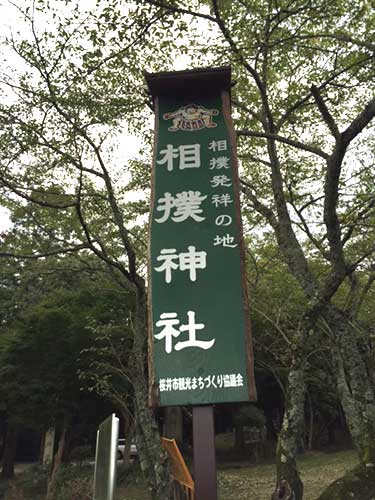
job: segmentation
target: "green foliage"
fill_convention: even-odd
[[[80,419],[92,419],[93,415],[86,414],[82,406],[91,407],[90,401],[94,396],[82,392],[77,370],[85,368],[80,357],[82,351],[94,345],[93,324],[104,325],[111,321],[123,323],[126,316],[126,294],[115,286],[102,275],[100,287],[84,273],[79,279],[69,271],[66,276],[64,268],[68,263],[68,259],[56,265],[61,272],[39,279],[35,286],[34,300],[22,308],[18,307],[17,318],[4,325],[0,341],[0,351],[1,367],[0,372],[2,403],[9,416],[18,423],[36,428],[48,427],[67,418],[73,422],[79,412]],[[27,274],[21,277],[18,292],[21,295],[31,291]],[[123,329],[118,328],[118,335],[131,346],[131,339],[127,339]]]
[[[56,481],[55,488],[55,492],[53,500],[92,500],[93,482],[93,470],[92,466],[64,465],[60,467]]]
[[[50,473],[50,467],[45,466],[38,464],[33,464],[25,469],[25,471],[17,477],[16,486],[22,491],[26,498],[31,497],[36,497],[37,495],[45,492],[47,485],[48,478]]]
[[[264,415],[262,411],[256,406],[252,404],[242,405],[236,413],[234,419],[235,425],[240,426],[246,426],[255,427],[261,429],[264,427],[266,420]]]
[[[70,459],[74,462],[78,462],[79,465],[82,465],[84,461],[90,460],[94,459],[94,455],[93,446],[85,445],[81,445],[83,446],[78,446],[74,448],[73,449],[70,453]]]

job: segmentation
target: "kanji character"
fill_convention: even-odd
[[[225,207],[229,204],[234,202],[233,201],[231,198],[230,194],[226,193],[224,194],[219,195],[217,194],[213,195],[211,199],[212,204],[214,204],[216,208],[220,205],[224,205]]]
[[[159,388],[160,392],[162,392],[166,390],[166,380],[164,379],[160,379],[159,382]]]
[[[195,311],[188,311],[188,324],[180,326],[179,330],[182,332],[186,331],[189,335],[189,339],[185,341],[181,341],[177,342],[175,346],[175,350],[179,351],[185,348],[190,347],[198,347],[205,350],[210,349],[214,344],[216,339],[212,339],[208,341],[201,341],[196,339],[196,334],[197,330],[201,330],[205,328],[205,324],[201,323],[195,323]]]
[[[179,254],[176,253],[176,249],[162,249],[156,260],[163,262],[159,267],[155,267],[154,270],[158,272],[165,272],[165,283],[171,283],[172,279],[172,270],[176,270],[178,269],[182,271],[189,270],[189,277],[191,281],[196,281],[196,269],[206,269],[206,252],[204,251],[197,252],[195,246],[188,246],[188,252],[182,252]],[[177,258],[179,262],[175,262]]]
[[[172,380],[171,378],[167,378],[166,381],[166,391],[171,391],[172,387]]]
[[[226,373],[223,377],[224,381],[224,387],[228,387],[232,386],[230,384],[230,376],[227,374]]]
[[[234,248],[237,247],[237,243],[234,243],[235,239],[234,237],[228,234],[227,234],[223,236],[216,235],[214,241],[214,246],[216,246],[220,245],[224,247]]]
[[[207,198],[207,195],[202,195],[200,191],[185,191],[176,194],[174,201],[174,205],[175,209],[172,219],[175,222],[181,222],[189,218],[189,217],[198,222],[205,220],[205,217],[201,217],[202,210],[200,207],[202,202]]]
[[[179,380],[177,378],[173,378],[172,381],[172,389],[176,391],[177,390],[179,389]]]
[[[195,312],[191,311],[188,311],[188,324],[179,326],[179,329],[175,328],[180,322],[177,318],[177,313],[162,313],[159,320],[155,323],[157,327],[163,327],[162,331],[155,335],[156,340],[161,340],[165,339],[165,353],[170,354],[173,348],[172,339],[177,337],[183,332],[187,331],[189,335],[189,340],[177,342],[174,347],[177,352],[188,347],[198,347],[205,350],[210,349],[214,344],[216,339],[212,339],[208,341],[196,340],[196,331],[199,330],[204,329],[205,325],[202,323],[195,323]]]
[[[196,269],[206,269],[206,251],[196,252],[195,246],[188,246],[188,252],[182,253],[179,254],[179,265],[181,271],[189,270],[189,277],[191,281],[196,281]]]
[[[178,381],[179,390],[182,391],[186,390],[186,387],[185,378],[179,378]]]
[[[187,377],[185,378],[186,390],[191,390],[192,388],[192,381],[190,377]]]
[[[186,168],[198,168],[201,166],[200,155],[200,144],[184,145],[180,145],[177,149],[171,144],[167,144],[165,149],[160,150],[160,154],[162,155],[162,158],[156,161],[157,164],[162,165],[166,164],[169,172],[173,171],[174,161],[175,159],[179,158],[179,169],[182,170]]]
[[[238,387],[240,387],[244,385],[244,379],[242,375],[238,373],[236,376],[236,382]]]
[[[230,160],[228,157],[220,156],[222,157],[212,158],[211,157],[210,164],[210,170],[217,169],[217,170],[222,169],[228,169],[230,168],[229,161]]]
[[[173,160],[178,157],[178,148],[174,148],[172,144],[167,144],[166,149],[161,150],[159,154],[164,155],[160,160],[156,160],[156,163],[162,165],[166,163],[167,165],[167,170],[172,172],[173,168]]]
[[[198,168],[201,166],[200,157],[200,144],[194,144],[192,145],[183,145],[179,146],[180,157],[179,168],[182,170],[186,168]]]
[[[230,387],[236,387],[237,385],[237,381],[236,376],[235,374],[231,374],[229,375],[230,379]]]
[[[227,141],[225,140],[214,140],[210,142],[208,148],[214,152],[219,151],[227,150]]]
[[[157,202],[158,204],[156,208],[157,211],[160,211],[165,213],[159,219],[155,219],[156,222],[160,223],[164,223],[169,217],[171,213],[172,208],[174,208],[175,204],[175,198],[169,192],[165,192],[164,197],[160,198]]]
[[[157,327],[164,327],[161,333],[155,334],[155,338],[159,340],[165,339],[165,352],[168,354],[172,352],[172,341],[173,337],[177,337],[180,335],[180,331],[174,328],[174,326],[178,325],[179,321],[177,318],[177,313],[162,313],[159,320],[155,323]]]
[[[219,226],[227,226],[231,224],[232,222],[232,218],[230,215],[224,214],[220,214],[222,215],[217,216],[215,220],[215,224]]]
[[[155,271],[160,272],[165,271],[165,282],[169,284],[172,280],[172,270],[175,270],[179,268],[179,264],[175,261],[180,258],[176,253],[176,249],[162,249],[159,256],[155,259],[163,263],[158,267],[154,268]]]
[[[211,184],[213,188],[219,187],[228,187],[232,186],[232,182],[231,182],[230,178],[225,175],[217,175],[219,176],[214,176],[210,181]]]

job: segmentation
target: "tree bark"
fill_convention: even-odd
[[[130,466],[131,454],[131,445],[133,441],[134,425],[134,420],[129,418],[128,414],[124,414],[123,416],[124,420],[124,426],[125,444],[123,458],[123,464],[126,468]]]
[[[12,479],[14,476],[14,467],[15,459],[17,448],[18,430],[13,424],[9,423],[6,434],[3,454],[2,461],[2,466],[1,479]]]
[[[45,465],[52,464],[53,460],[54,453],[55,431],[55,427],[51,427],[44,433],[44,437],[43,442],[44,442],[43,451],[43,464]]]
[[[371,500],[374,498],[375,484],[375,471],[374,467],[367,467],[360,465],[355,468],[347,473],[346,473],[344,477],[340,478],[334,482],[319,496],[317,500]]]
[[[237,452],[241,454],[241,455],[244,454],[245,448],[244,437],[243,426],[241,423],[237,423],[239,424],[236,424],[234,430],[235,440],[234,446]]]
[[[307,444],[307,448],[310,452],[313,448],[314,426],[314,410],[312,402],[312,399],[309,392],[307,392],[307,399],[309,410],[309,427]]]
[[[303,497],[303,484],[301,480],[297,466],[296,459],[297,452],[299,447],[304,420],[304,407],[305,391],[304,368],[303,359],[299,358],[294,360],[288,376],[285,410],[282,427],[278,437],[277,452],[277,485],[271,499],[293,498],[295,500],[301,500]]]
[[[375,465],[375,394],[366,361],[366,351],[363,340],[343,312],[331,306],[328,320],[331,328],[335,335],[336,347],[334,355],[338,393],[344,411],[347,424],[361,464],[367,467]]]
[[[183,422],[182,407],[166,407],[164,415],[165,415],[164,430],[163,429],[164,436],[170,439],[175,439],[180,446],[183,441]]]
[[[61,465],[64,451],[66,442],[67,424],[65,421],[64,423],[61,434],[59,439],[58,448],[54,458],[53,466],[47,489],[46,500],[52,500],[54,495],[55,485],[58,471]]]
[[[147,299],[143,281],[138,283],[136,292],[137,296],[134,323],[134,337],[130,373],[134,390],[137,431],[136,436],[140,459],[140,465],[149,483],[151,500],[173,500],[172,483],[169,470],[169,464],[167,454],[162,446],[158,426],[152,411],[148,405],[147,362]]]

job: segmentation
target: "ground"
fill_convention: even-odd
[[[229,463],[221,463],[218,467],[218,480],[219,500],[269,500],[275,483],[275,467],[273,463],[255,465],[238,461]],[[357,462],[355,451],[335,452],[309,452],[300,457],[299,464],[305,487],[305,493],[304,500],[315,500],[329,484],[345,474],[349,470],[356,466]],[[115,500],[147,500],[147,490],[143,482],[135,476],[128,485],[120,485],[116,493]],[[24,495],[22,500],[44,500],[44,495],[35,492],[31,495]],[[5,497],[1,495],[5,485],[0,483],[0,500],[15,499],[9,493],[9,487]],[[19,480],[25,472],[25,468],[17,467]]]
[[[273,463],[256,465],[233,463],[219,466],[218,474],[219,500],[269,500],[275,484],[275,467]],[[343,475],[357,464],[355,451],[342,451],[340,452],[313,452],[307,453],[300,459],[299,464],[305,487],[305,493],[304,500],[315,500],[330,483]],[[147,498],[145,489],[140,486],[136,487],[129,485],[128,487],[119,489],[116,500],[143,500]]]

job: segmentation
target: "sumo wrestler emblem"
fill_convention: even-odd
[[[172,120],[172,126],[168,127],[168,130],[172,132],[180,130],[189,131],[193,131],[200,130],[204,128],[214,128],[218,126],[213,120],[212,116],[217,116],[220,112],[216,109],[210,109],[194,104],[188,104],[190,105],[184,106],[173,112],[163,114],[163,118],[166,120]]]

